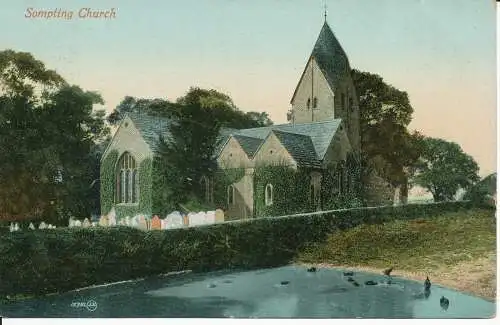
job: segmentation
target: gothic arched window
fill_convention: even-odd
[[[314,97],[313,102],[313,108],[317,108],[318,101],[317,97]]]
[[[117,185],[116,192],[116,203],[138,203],[138,173],[136,161],[130,153],[126,152],[121,156],[118,162],[116,176],[116,181]]]
[[[307,109],[310,109],[311,104],[311,100],[309,97],[307,100]]]
[[[227,189],[228,201],[228,205],[233,205],[235,202],[235,192],[234,187],[233,185],[229,185]]]
[[[273,203],[273,188],[272,184],[267,184],[265,188],[265,205],[268,206],[272,205]]]

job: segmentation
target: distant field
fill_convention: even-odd
[[[324,243],[317,243],[304,250],[298,257],[298,263],[348,267],[379,272],[390,265],[395,267],[393,274],[421,280],[427,275],[436,283],[472,293],[493,300],[496,296],[496,224],[495,211],[474,209],[466,212],[449,213],[430,219],[419,219],[408,221],[397,221],[379,225],[365,225],[331,234]]]

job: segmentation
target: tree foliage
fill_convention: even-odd
[[[388,182],[394,186],[405,186],[411,167],[417,160],[420,155],[419,139],[423,136],[417,132],[410,133],[407,128],[411,120],[413,110],[407,93],[388,84],[378,75],[353,69],[352,76],[359,98],[361,142],[363,154],[366,158],[367,164]]]
[[[103,101],[98,94],[85,91],[76,86],[70,86],[54,71],[46,69],[43,63],[35,59],[30,54],[8,50],[0,53],[0,83],[4,92],[0,99],[0,216],[5,219],[50,217],[55,219],[57,215],[66,215],[70,212],[78,216],[88,216],[98,205],[98,188],[95,184],[99,177],[99,162],[102,142],[109,134],[104,122],[104,111],[93,111],[93,105]]]
[[[440,201],[453,200],[455,195],[459,189],[469,190],[479,179],[478,173],[479,167],[472,157],[462,151],[461,147],[456,143],[430,137],[426,137],[420,140],[422,152],[418,162],[415,166],[416,175],[413,178],[412,182],[427,189],[432,193],[434,201]]]

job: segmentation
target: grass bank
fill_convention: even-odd
[[[422,281],[428,274],[434,283],[439,284],[474,294],[490,300],[496,298],[496,225],[495,210],[472,209],[446,213],[434,218],[392,221],[381,224],[365,224],[349,229],[331,233],[324,242],[311,244],[301,251],[296,260],[300,264],[321,264],[325,266],[336,266],[378,272],[390,266],[394,267],[393,274]]]

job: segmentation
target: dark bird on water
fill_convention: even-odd
[[[357,287],[360,286],[358,282],[357,284],[357,282],[353,280],[352,284]]]
[[[317,271],[316,267],[310,267],[312,268],[308,268],[307,271],[308,272],[316,272]]]
[[[352,271],[347,271],[342,273],[344,274],[342,275],[347,276],[353,276],[354,274],[354,272]]]
[[[429,278],[428,275],[424,283],[424,287],[426,291],[430,290],[431,284],[431,283]]]
[[[383,274],[387,276],[390,276],[392,271],[393,271],[393,267],[391,267],[383,271]]]
[[[355,282],[355,281],[352,277],[348,277],[347,281],[350,282]]]
[[[377,285],[377,282],[370,280],[369,280],[365,282],[365,285]]]
[[[440,305],[443,309],[447,310],[449,306],[449,301],[446,297],[442,296],[440,300]]]
[[[288,285],[290,282],[291,281],[281,281],[281,285]]]

